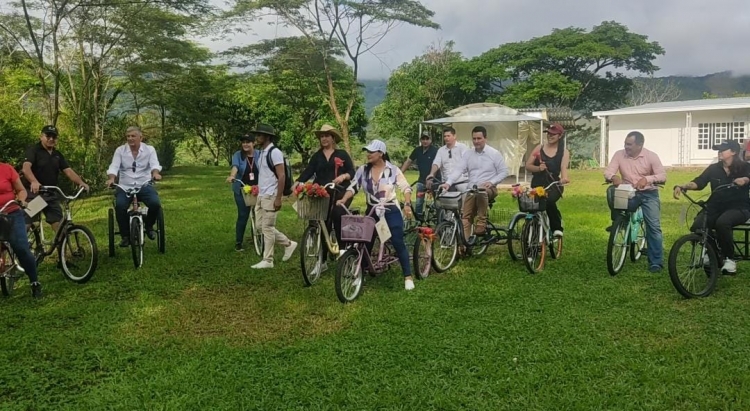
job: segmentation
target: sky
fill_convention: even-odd
[[[603,21],[613,20],[625,25],[633,32],[647,35],[650,41],[658,41],[667,52],[655,61],[661,69],[656,75],[701,75],[730,70],[737,74],[750,74],[750,1],[741,0],[497,0],[423,0],[422,4],[436,13],[433,20],[441,26],[439,30],[402,26],[396,28],[370,53],[361,58],[361,79],[387,78],[393,69],[421,54],[431,45],[451,40],[455,42],[455,48],[469,58],[505,43],[525,40],[550,33],[553,28],[578,27],[589,29]],[[249,23],[247,33],[238,33],[228,40],[214,41],[207,39],[200,40],[216,52],[232,46],[250,44],[259,40],[295,34],[293,30],[275,24],[275,19]]]

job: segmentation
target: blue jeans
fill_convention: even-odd
[[[635,196],[628,201],[628,210],[636,210],[640,205],[646,225],[647,256],[650,267],[657,266],[663,268],[663,237],[660,222],[660,202],[658,190],[651,190],[647,191],[637,191]],[[613,205],[610,199],[614,199],[614,186],[608,187],[608,198],[613,221],[619,213],[613,209]]]
[[[12,249],[21,266],[25,271],[31,283],[37,282],[38,280],[36,261],[31,251],[26,231],[26,223],[25,218],[26,214],[20,209],[8,214],[12,224],[9,242]]]
[[[237,208],[236,235],[236,244],[240,244],[243,243],[245,233],[249,217],[251,213],[251,208],[246,205],[244,199],[243,195],[235,192],[234,194],[234,198]]]
[[[424,183],[418,182],[416,185],[416,190],[417,194],[415,207],[416,205],[415,211],[417,215],[421,216],[423,212],[424,202],[425,202],[424,197],[425,192],[426,194],[426,187]],[[424,194],[421,196],[418,194]]]
[[[408,249],[404,240],[404,221],[400,210],[395,206],[389,206],[386,208],[385,219],[391,233],[390,241],[393,246],[401,266],[404,277],[411,276],[411,267]],[[367,244],[368,251],[372,253],[372,249],[374,245],[374,239],[378,232],[375,232],[372,241]],[[368,205],[366,213],[369,214],[372,207]],[[377,222],[379,219],[376,213],[373,213],[373,216]],[[378,257],[372,256],[373,261]]]
[[[152,229],[161,208],[160,199],[154,187],[150,186],[144,186],[136,196],[140,202],[144,203],[149,208],[144,223],[146,230]],[[118,187],[115,194],[115,212],[120,234],[122,238],[129,238],[130,233],[129,220],[127,211],[132,199],[128,197],[123,190]]]

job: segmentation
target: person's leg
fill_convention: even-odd
[[[731,209],[725,211],[717,218],[715,223],[716,237],[718,243],[724,257],[726,259],[732,260],[734,257],[734,250],[733,227],[746,222],[750,216],[750,212],[745,210]]]
[[[273,197],[267,196],[259,196],[257,202],[255,210],[256,211],[257,221],[263,234],[264,242],[263,261],[273,264],[275,233],[275,212],[273,212]]]
[[[411,266],[408,249],[404,241],[404,222],[400,211],[394,207],[390,207],[386,210],[385,218],[391,233],[391,237],[390,241],[394,248],[402,269],[404,277],[408,277],[411,276]]]
[[[47,223],[50,224],[54,232],[57,233],[58,229],[63,218],[63,213],[61,204],[59,198],[55,196],[47,200],[47,205],[43,211]]]
[[[341,217],[347,213],[343,208],[338,206],[334,206],[332,213],[332,223],[333,227],[340,250],[344,250],[349,244],[344,242],[341,239]],[[353,199],[351,197],[345,204],[348,209],[350,207]],[[327,250],[324,246],[324,256],[327,255]],[[341,193],[341,197],[343,197],[343,193]]]
[[[129,224],[127,211],[131,201],[124,192],[119,188],[117,188],[115,194],[115,213],[120,235],[124,242],[129,241]]]
[[[467,239],[471,232],[471,227],[476,211],[476,195],[465,195],[463,200],[462,213],[462,221],[464,236]]]
[[[161,209],[161,203],[158,194],[153,186],[144,186],[137,195],[138,199],[148,207],[148,212],[144,222],[146,231],[149,232],[153,230],[153,226]]]
[[[704,225],[704,222],[706,218],[706,214],[705,210],[701,210],[696,216],[690,228],[691,233],[692,232],[696,232],[699,230],[703,229]],[[710,229],[711,225],[712,224],[708,224],[708,228]]]
[[[38,283],[38,278],[36,261],[30,249],[26,232],[26,226],[24,217],[25,213],[21,210],[16,210],[8,215],[10,219],[11,227],[11,235],[9,241],[10,245],[22,268],[26,273],[31,283]]]
[[[424,198],[426,191],[426,186],[422,183],[416,183],[416,207],[415,211],[417,215],[421,217],[423,213],[423,207],[425,202]]]
[[[653,269],[654,267],[663,268],[663,239],[660,221],[660,202],[658,190],[650,190],[652,191],[640,192],[636,195],[638,196],[646,225],[646,231],[647,251],[650,269]]]
[[[244,237],[247,225],[248,219],[250,215],[250,209],[245,203],[244,198],[241,193],[234,193],[234,199],[236,204],[237,210],[236,233],[235,244],[239,246],[240,250],[244,241]]]
[[[615,188],[612,184],[607,188],[606,193],[607,203],[610,210],[611,220],[613,223],[619,214],[619,212],[618,211],[614,209],[614,198]]]

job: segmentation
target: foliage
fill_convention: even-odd
[[[674,101],[679,100],[681,91],[674,81],[654,78],[639,78],[633,79],[633,85],[628,100],[627,104],[631,106],[637,106],[647,104]]]

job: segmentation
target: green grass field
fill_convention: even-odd
[[[738,277],[721,277],[714,295],[704,300],[683,300],[672,287],[666,271],[650,275],[644,258],[635,265],[628,261],[619,277],[610,277],[605,267],[608,217],[600,171],[575,172],[561,204],[566,226],[563,259],[549,261],[544,272],[530,276],[522,264],[510,261],[505,246],[491,247],[486,256],[461,261],[454,270],[417,282],[415,291],[405,292],[399,268],[365,283],[362,296],[352,305],[338,303],[331,268],[314,287],[303,288],[298,256],[283,264],[279,247],[274,270],[252,271],[249,266],[260,260],[250,251],[233,251],[235,207],[222,168],[176,168],[158,188],[166,211],[167,255],[158,255],[154,241],[147,244],[144,268],[134,271],[127,249],[119,249],[115,259],[106,256],[106,212],[110,197],[90,198],[78,203],[76,219],[94,229],[100,251],[100,267],[88,285],[68,283],[49,261],[40,270],[46,298],[33,302],[25,280],[12,298],[0,300],[4,315],[0,321],[0,408],[7,409],[133,410],[348,409],[446,410],[655,409],[662,410],[749,409],[750,355],[750,283],[746,264],[740,264]],[[666,254],[674,240],[687,230],[679,221],[684,200],[675,201],[669,189],[661,192]],[[304,229],[287,201],[280,223],[281,230],[297,240]],[[689,180],[696,172],[669,172],[667,187]],[[509,193],[501,193],[496,206],[516,209]]]

